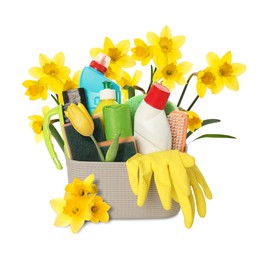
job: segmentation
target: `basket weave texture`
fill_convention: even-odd
[[[103,197],[104,201],[108,203],[111,207],[109,214],[111,219],[147,219],[166,218],[175,216],[180,210],[179,204],[173,201],[171,210],[165,211],[161,204],[155,185],[154,180],[152,179],[148,195],[143,208],[136,205],[137,198],[133,193],[130,186],[126,166],[124,162],[93,162],[77,161],[66,159],[68,177],[68,181],[71,183],[75,177],[83,180],[90,174],[95,174],[95,183],[98,187],[98,194]]]

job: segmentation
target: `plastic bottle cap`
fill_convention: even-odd
[[[154,83],[144,99],[146,103],[147,103],[151,106],[157,109],[163,110],[166,105],[167,102],[170,95],[170,90],[164,86],[158,83]]]
[[[116,97],[116,91],[113,89],[111,89],[111,82],[107,81],[105,81],[103,82],[104,88],[104,90],[101,90],[100,93],[100,100],[110,99],[114,99],[115,101]]]
[[[110,58],[109,56],[108,56],[103,53],[99,53],[94,60],[91,61],[90,66],[95,69],[99,71],[104,74],[107,70],[111,59]]]

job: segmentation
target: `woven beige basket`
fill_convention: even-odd
[[[128,180],[128,176],[126,166],[124,162],[90,162],[76,161],[67,159],[66,161],[68,174],[68,179],[71,183],[75,177],[83,180],[91,173],[95,174],[95,182],[98,187],[98,194],[102,196],[105,202],[106,202],[112,207],[109,211],[110,217],[112,219],[143,219],[166,218],[175,216],[180,210],[179,204],[173,201],[171,210],[167,211],[163,209],[153,180],[152,178],[151,184],[147,198],[143,207],[138,207],[136,203],[137,197],[133,194]]]

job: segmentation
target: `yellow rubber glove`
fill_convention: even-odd
[[[206,203],[204,195],[205,194],[208,199],[212,199],[212,194],[210,189],[207,183],[198,167],[195,165],[192,167],[187,169],[187,173],[190,180],[190,184],[192,188],[192,193],[188,197],[183,195],[183,193],[179,191],[178,186],[173,184],[172,196],[174,200],[180,204],[184,217],[184,222],[186,227],[189,228],[192,226],[194,218],[195,212],[195,205],[194,198],[195,196],[196,205],[198,213],[200,217],[205,217],[206,213]]]
[[[138,196],[137,201],[137,206],[143,206],[148,193],[152,176],[154,173],[154,179],[159,196],[164,209],[168,210],[171,209],[172,203],[172,197],[173,183],[177,187],[178,193],[182,193],[185,198],[191,195],[190,185],[190,181],[188,177],[186,169],[194,166],[194,158],[186,153],[182,153],[176,150],[169,150],[167,151],[161,151],[143,155],[137,154],[129,159],[126,163],[130,185],[134,194]]]
[[[137,204],[142,207],[146,199],[149,188],[152,175],[154,174],[155,183],[163,206],[166,210],[171,208],[171,197],[180,204],[184,217],[185,227],[190,228],[193,224],[195,212],[195,200],[198,213],[200,217],[204,217],[206,214],[206,205],[204,193],[208,199],[212,199],[212,194],[202,174],[196,165],[193,157],[175,150],[170,151],[163,151],[144,155],[138,154],[132,157],[126,162],[130,184],[134,194],[138,196]]]

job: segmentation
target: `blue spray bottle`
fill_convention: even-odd
[[[116,92],[116,99],[117,103],[121,104],[121,90],[119,86],[114,82],[105,77],[104,74],[106,71],[108,67],[110,61],[110,57],[102,53],[99,53],[95,59],[91,61],[90,66],[84,68],[81,74],[80,81],[80,88],[84,88],[85,92],[87,107],[89,113],[92,114],[96,107],[99,103],[100,99],[99,95],[100,91],[104,89],[103,82],[107,81],[111,82],[111,89],[114,89]]]

